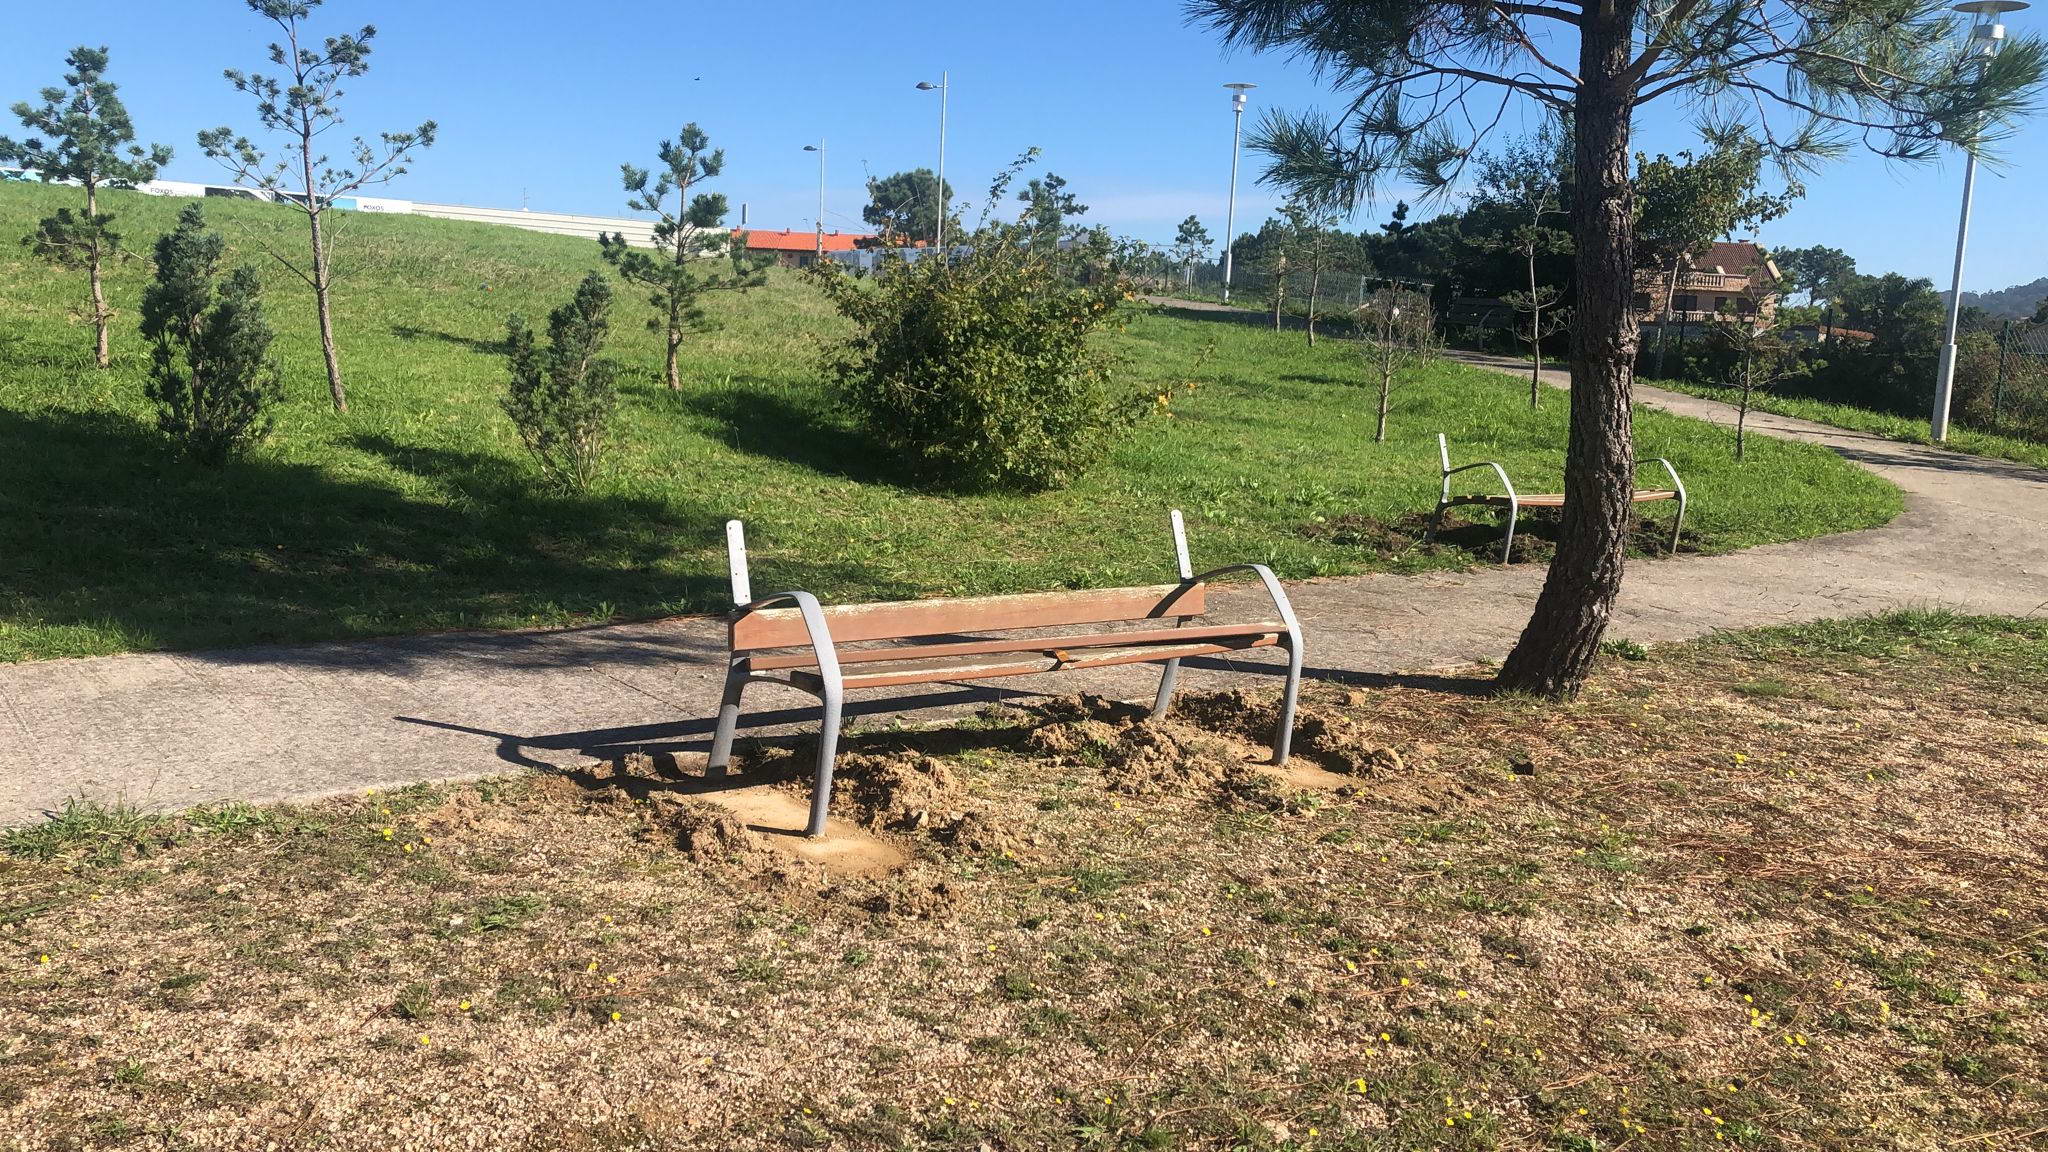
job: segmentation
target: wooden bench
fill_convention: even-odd
[[[827,819],[844,693],[851,690],[979,680],[1138,663],[1163,664],[1152,715],[1162,715],[1169,707],[1182,658],[1272,647],[1286,651],[1288,663],[1279,727],[1273,746],[1275,764],[1287,761],[1303,654],[1300,627],[1281,584],[1264,564],[1237,564],[1193,575],[1181,512],[1170,514],[1180,580],[1153,586],[825,606],[800,589],[753,599],[742,522],[727,522],[727,539],[734,610],[729,618],[729,662],[707,772],[722,776],[729,763],[744,688],[752,682],[782,684],[822,700],[820,743],[806,836],[821,836]],[[1256,574],[1272,602],[1273,617],[1242,624],[1202,623],[1210,581],[1239,571]],[[1034,635],[990,636],[986,633],[1021,631]]]
[[[1434,538],[1446,509],[1457,506],[1478,505],[1508,509],[1508,516],[1501,554],[1501,564],[1508,564],[1519,511],[1524,508],[1563,508],[1566,496],[1556,493],[1518,493],[1504,467],[1495,461],[1487,460],[1452,468],[1446,436],[1439,432],[1441,483],[1439,500],[1424,537],[1425,544]],[[1671,500],[1677,502],[1669,548],[1672,554],[1676,553],[1688,500],[1687,492],[1673,464],[1665,457],[1643,462],[1661,464],[1669,476],[1672,486],[1668,489],[1653,488],[1633,490],[1632,504]],[[1488,467],[1498,476],[1503,492],[1499,494],[1470,494],[1453,497],[1450,492],[1451,478],[1454,474]]]

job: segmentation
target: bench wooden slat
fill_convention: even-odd
[[[1183,642],[1283,632],[1286,626],[1273,620],[1253,623],[1149,630],[1133,630],[1085,635],[1044,635],[972,641],[860,649],[838,649],[837,656],[841,665],[911,660],[949,656],[984,655]],[[807,648],[799,651],[750,657],[749,664],[753,671],[769,671],[816,666],[816,656]]]
[[[1539,507],[1562,507],[1566,499],[1565,495],[1552,493],[1518,494],[1515,502],[1524,508]],[[1464,496],[1452,497],[1447,505],[1488,505],[1506,507],[1511,502],[1507,496],[1498,494],[1476,494]],[[1676,499],[1677,493],[1673,490],[1635,490],[1631,495],[1631,502],[1637,503]]]
[[[843,688],[853,689],[988,679],[1136,663],[1144,663],[1272,646],[1278,643],[1280,633],[1264,633],[1179,644],[1147,644],[1082,650],[1060,654],[1038,652],[957,656],[926,660],[898,662],[842,675]],[[793,669],[787,674],[791,683],[814,693],[822,690],[822,684],[815,670]]]
[[[1155,586],[829,606],[822,609],[835,644],[950,634],[1068,626],[1198,616],[1206,611],[1206,585],[1165,584]],[[729,639],[734,652],[807,645],[810,637],[796,608],[773,608],[746,613],[732,620]]]

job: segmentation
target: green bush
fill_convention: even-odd
[[[207,232],[199,204],[185,207],[174,230],[160,237],[155,247],[155,280],[143,291],[141,331],[151,343],[151,369],[145,392],[159,407],[158,425],[189,458],[216,467],[261,439],[273,425],[267,409],[281,397],[277,367],[268,354],[274,335],[263,314],[257,273],[246,267],[236,269],[224,283],[215,284],[225,244],[219,233]]]
[[[502,405],[545,475],[559,486],[576,491],[587,490],[599,472],[609,426],[617,404],[616,365],[602,358],[613,291],[604,276],[592,271],[582,282],[572,300],[549,314],[549,345],[540,348],[526,322],[516,314],[508,318],[506,347],[510,365],[510,384]]]
[[[1145,410],[1134,395],[1114,392],[1110,359],[1090,347],[1090,335],[1114,321],[1129,292],[1125,279],[1104,260],[1064,254],[1015,225],[987,225],[968,239],[972,251],[953,260],[891,261],[873,278],[857,279],[835,264],[821,264],[814,273],[838,310],[855,324],[856,333],[831,353],[826,364],[841,401],[875,440],[932,480],[962,489],[1040,490],[1067,485],[1101,457],[1115,438]]]

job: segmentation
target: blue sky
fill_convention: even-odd
[[[1085,220],[1160,242],[1191,212],[1222,236],[1231,128],[1225,81],[1253,80],[1252,110],[1331,103],[1300,64],[1224,52],[1209,34],[1184,25],[1176,0],[1045,0],[1029,5],[898,0],[714,4],[691,0],[587,0],[572,6],[538,0],[328,0],[313,22],[322,33],[373,22],[380,28],[371,74],[354,82],[347,108],[350,130],[371,133],[438,119],[443,141],[385,194],[411,199],[623,215],[617,164],[650,162],[656,141],[694,119],[727,151],[727,173],[716,185],[759,226],[809,227],[816,208],[817,162],[802,144],[827,140],[827,226],[858,229],[864,177],[935,162],[937,98],[912,86],[949,68],[953,85],[946,171],[959,200],[978,205],[990,174],[1032,144],[1092,209]],[[220,174],[193,144],[201,127],[251,124],[246,100],[219,77],[222,67],[261,68],[271,29],[236,0],[106,0],[90,5],[8,2],[0,48],[0,104],[57,81],[63,53],[78,43],[105,44],[141,133],[178,149],[166,177],[214,181]],[[1847,249],[1864,267],[1948,280],[1962,163],[1904,167],[1862,156],[1826,168],[1791,215],[1766,227],[1762,240],[1777,247],[1823,243]],[[1980,174],[1967,288],[1994,289],[2048,275],[2048,221],[2039,190],[2048,174],[2048,123],[2037,119],[2006,146],[2003,171]],[[1691,143],[1681,109],[1666,104],[1639,117],[1637,148],[1672,152]],[[1256,184],[1257,158],[1248,154],[1239,194],[1238,227],[1256,227],[1275,199]],[[2015,30],[2045,20],[2039,9],[2012,17]],[[1386,219],[1379,206],[1361,211],[1353,227]]]

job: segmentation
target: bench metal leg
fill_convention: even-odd
[[[1158,719],[1165,717],[1169,710],[1175,689],[1181,661],[1178,657],[1164,662],[1161,676],[1151,714],[1151,718]]]
[[[835,687],[828,689],[824,696],[819,740],[818,759],[806,836],[816,838],[824,834],[828,817],[842,710],[842,694]]]
[[[1275,738],[1273,763],[1277,766],[1286,763],[1290,755],[1300,678],[1303,665],[1303,647],[1298,632],[1287,637],[1285,644],[1289,657],[1287,677],[1284,689],[1278,728]]]
[[[1671,555],[1675,556],[1679,545],[1686,509],[1687,502],[1685,493],[1681,490],[1676,499],[1677,508],[1672,531],[1669,551]]]
[[[706,769],[706,777],[723,777],[726,773],[740,713],[741,696],[747,681],[745,672],[738,666],[729,667],[725,682],[712,747]]]
[[[1442,517],[1448,506],[1445,502],[1440,501],[1431,517],[1422,540],[1422,544],[1427,545],[1432,542],[1439,528]]]
[[[1512,543],[1515,533],[1519,508],[1518,501],[1511,500],[1508,506],[1508,517],[1501,558],[1501,563],[1506,566],[1510,562]]]

